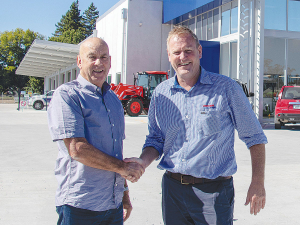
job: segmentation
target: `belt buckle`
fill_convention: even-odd
[[[191,183],[184,183],[183,180],[183,176],[186,176],[181,174],[181,184],[185,185],[189,185]]]

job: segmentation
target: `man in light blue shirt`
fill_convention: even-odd
[[[56,205],[59,216],[58,225],[81,225],[100,224],[121,225],[130,215],[132,208],[125,179],[136,182],[145,170],[139,163],[124,163],[123,158],[124,120],[124,111],[121,103],[115,94],[110,90],[110,86],[105,81],[111,65],[111,60],[106,42],[99,38],[89,38],[80,45],[80,52],[77,58],[77,64],[80,69],[80,73],[77,80],[61,85],[54,93],[48,112],[48,120],[51,137],[57,143],[59,151],[56,162],[55,175],[59,184],[56,194]]]
[[[176,26],[169,34],[167,43],[169,61],[176,72],[176,76],[160,84],[155,90],[152,97],[148,116],[148,124],[149,132],[140,158],[127,159],[124,161],[133,161],[141,163],[145,168],[154,160],[161,158],[158,168],[166,170],[162,183],[163,194],[162,199],[162,206],[164,223],[168,225],[197,224],[233,224],[234,191],[232,175],[236,172],[237,168],[234,150],[234,133],[236,128],[241,140],[245,142],[250,151],[252,160],[252,181],[247,194],[246,204],[250,203],[250,213],[257,214],[265,205],[264,173],[265,161],[265,145],[267,141],[260,124],[252,110],[248,100],[239,85],[228,77],[206,71],[200,65],[200,59],[202,55],[202,48],[195,34],[187,28],[182,26]]]

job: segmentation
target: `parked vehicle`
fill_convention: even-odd
[[[34,109],[38,110],[42,110],[45,106],[49,104],[52,98],[54,91],[55,90],[52,90],[43,95],[33,95],[33,96],[29,98],[28,103],[29,106],[33,106]]]
[[[300,123],[300,86],[283,86],[278,96],[278,99],[275,108],[275,113],[274,117],[275,129],[281,129],[281,127],[288,123]]]
[[[152,94],[157,85],[163,81],[168,79],[168,73],[164,71],[146,71],[144,72],[139,72],[134,75],[134,85],[129,85],[121,83],[117,85],[111,84],[111,88],[116,94],[122,103],[125,112],[130,116],[139,116],[143,111],[147,114]]]

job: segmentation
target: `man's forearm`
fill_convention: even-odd
[[[252,165],[252,181],[255,182],[264,182],[265,174],[265,144],[259,144],[251,147],[250,146],[250,150]]]
[[[148,167],[153,161],[159,157],[159,153],[155,148],[151,147],[146,147],[145,149],[144,147],[142,154],[141,153],[140,157],[143,161],[143,164],[144,168]]]
[[[86,138],[70,138],[68,139],[64,139],[65,144],[68,149],[70,156],[77,161],[87,166],[95,168],[114,172],[118,173],[125,178],[130,175],[138,179],[144,173],[144,168],[140,165],[136,163],[127,163],[114,157],[107,154],[99,150],[87,142]]]
[[[65,144],[69,151],[70,156],[77,161],[81,162],[83,164],[94,168],[116,172],[120,171],[124,166],[122,160],[120,160],[114,157],[108,155],[97,149],[93,146],[88,143],[85,138],[72,138],[68,139],[64,139]]]

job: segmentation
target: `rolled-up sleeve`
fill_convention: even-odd
[[[229,87],[227,90],[227,95],[228,103],[230,108],[230,112],[234,126],[238,133],[239,137],[247,146],[249,148],[254,145],[259,144],[267,144],[267,138],[264,133],[260,124],[256,117],[255,113],[253,111],[248,99],[244,93],[241,87],[234,81],[229,81]]]
[[[84,120],[78,98],[76,100],[76,95],[72,94],[72,89],[67,91],[59,87],[55,92],[51,101],[50,105],[48,109],[48,121],[50,133],[53,141],[61,140],[65,138],[81,137],[85,137],[84,130]]]
[[[160,128],[156,118],[156,98],[155,96],[156,92],[154,91],[151,101],[148,114],[148,125],[149,135],[147,135],[145,143],[143,147],[143,149],[147,147],[152,147],[156,149],[159,153],[159,157],[157,160],[161,157],[163,153],[164,141],[163,135]]]

